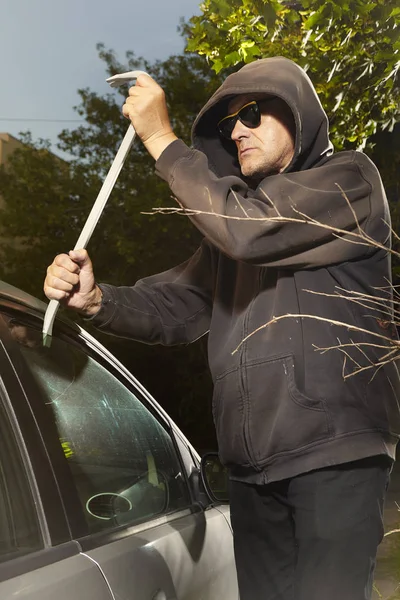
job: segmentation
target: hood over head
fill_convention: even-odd
[[[303,69],[291,60],[283,57],[272,57],[255,61],[246,65],[236,72],[228,76],[224,82],[204,106],[193,124],[192,133],[193,146],[205,153],[209,161],[210,169],[218,176],[236,175],[241,176],[235,143],[221,138],[217,129],[217,122],[228,114],[228,105],[232,98],[241,94],[262,93],[268,96],[276,96],[285,101],[293,113],[296,130],[295,151],[292,161],[284,172],[306,170],[334,152],[328,133],[328,119],[310,79]]]

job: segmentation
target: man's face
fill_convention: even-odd
[[[293,158],[295,145],[295,127],[293,115],[287,104],[279,98],[267,99],[262,94],[247,94],[235,97],[229,104],[228,108],[229,114],[234,113],[250,101],[263,99],[267,101],[260,103],[261,121],[259,126],[255,128],[246,127],[241,121],[237,120],[231,136],[236,145],[242,174],[247,177],[261,180],[266,176],[282,172],[289,164]]]

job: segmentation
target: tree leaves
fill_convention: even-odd
[[[332,138],[336,148],[365,148],[369,137],[389,122],[393,124],[400,119],[400,97],[398,73],[400,67],[399,50],[400,11],[397,0],[304,0],[300,3],[293,0],[238,0],[230,5],[229,13],[225,10],[223,18],[215,9],[216,1],[205,0],[202,5],[202,14],[191,19],[186,29],[189,35],[187,49],[205,55],[217,72],[243,62],[250,62],[255,59],[268,56],[282,55],[292,59],[305,68],[310,76],[332,121]],[[341,102],[336,101],[340,93]]]
[[[44,141],[34,142],[28,134],[23,138],[24,146],[12,155],[8,168],[0,168],[0,189],[5,205],[0,211],[0,228],[1,278],[37,296],[43,296],[42,290],[46,269],[58,253],[67,252],[74,246],[128,125],[121,113],[121,105],[127,89],[100,96],[87,88],[78,91],[82,102],[76,109],[86,122],[75,130],[63,130],[59,137],[61,149],[76,158],[67,163],[49,151],[49,144]],[[94,263],[97,280],[120,285],[132,285],[138,279],[172,267],[188,258],[199,244],[201,236],[188,220],[171,216],[146,216],[141,213],[154,207],[171,205],[170,188],[154,173],[154,163],[140,141],[136,141],[122,170],[88,248]],[[211,384],[202,342],[190,347],[170,349],[125,342],[107,336],[103,341],[138,378],[142,380],[190,436],[202,447],[215,447],[210,403],[204,400],[211,396]],[[135,69],[145,69],[165,88],[172,123],[176,134],[189,142],[191,125],[197,113],[221,82],[204,58],[194,55],[175,56],[150,64],[127,51],[125,63],[119,62],[113,51],[99,45],[98,50],[108,75]],[[93,334],[99,337],[99,331],[93,330]],[[194,372],[197,384],[193,387]]]
[[[6,204],[0,215],[0,225],[9,235],[22,238],[18,248],[8,248],[9,238],[2,240],[4,259],[1,266],[2,274],[9,281],[40,295],[46,267],[57,253],[67,251],[74,245],[129,124],[121,113],[121,106],[127,89],[100,96],[88,89],[79,90],[81,103],[77,110],[86,122],[75,130],[64,130],[60,135],[60,149],[76,158],[68,164],[46,150],[46,143],[34,143],[28,135],[22,148],[12,157],[9,167],[0,173],[0,188]],[[140,213],[171,202],[169,186],[154,174],[154,162],[138,139],[122,170],[97,228],[90,243],[89,250],[95,260],[97,277],[115,284],[126,284],[146,275],[166,269],[187,259],[198,245],[200,236],[189,220],[170,217],[149,217]],[[189,142],[191,125],[198,111],[221,81],[209,67],[205,59],[197,56],[177,56],[150,64],[127,53],[126,64],[120,64],[113,52],[99,45],[98,49],[108,75],[140,67],[153,75],[166,91],[172,124],[177,135]],[[41,267],[41,276],[24,285],[20,264],[28,265],[32,272]]]

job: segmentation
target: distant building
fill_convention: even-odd
[[[0,164],[6,164],[10,155],[15,150],[23,145],[20,141],[11,135],[7,133],[0,133]]]

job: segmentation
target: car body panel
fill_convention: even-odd
[[[161,589],[168,599],[176,598],[180,600],[216,600],[221,598],[233,600],[238,598],[236,573],[232,559],[233,547],[232,533],[224,516],[217,509],[211,508],[205,511],[187,515],[125,537],[117,541],[86,552],[100,565],[114,593],[119,600],[130,600],[133,587],[135,591],[134,600],[146,600]]]
[[[55,489],[53,483],[51,490],[52,503],[57,505],[48,524],[50,541],[53,529],[66,538],[68,531],[81,552],[75,555],[62,557],[34,568],[26,556],[15,560],[27,565],[27,572],[13,573],[14,559],[0,566],[6,575],[0,578],[0,598],[20,598],[24,600],[68,600],[92,600],[200,600],[238,600],[238,592],[233,553],[233,539],[229,517],[229,507],[216,505],[195,497],[188,508],[134,525],[122,522],[113,530],[78,537],[74,532],[82,530],[83,512],[76,493],[75,486],[54,425],[50,421],[43,399],[37,392],[32,378],[14,339],[8,339],[4,319],[0,319],[0,340],[7,358],[14,371],[9,378],[10,398],[20,405],[26,403],[25,414],[19,405],[15,413],[17,419],[24,418],[24,425],[21,429],[23,440],[32,429],[32,439],[26,446],[31,454],[26,465],[34,479],[45,465],[57,485],[59,497],[55,499]],[[137,394],[148,403],[173,440],[185,472],[188,489],[191,475],[197,472],[200,460],[197,452],[165,411],[136,379],[113,355],[82,328],[62,317],[55,320],[54,335],[67,335],[93,356],[98,356],[111,372],[116,373],[127,388],[137,390]],[[0,283],[0,310],[38,328],[42,322],[46,304],[12,287]],[[50,505],[45,496],[51,494],[39,480],[39,489],[46,519]],[[53,523],[57,514],[59,520],[67,522],[61,529]],[[58,547],[43,552],[51,552]]]
[[[25,600],[114,600],[107,583],[98,566],[86,556],[79,554],[64,559],[0,582],[0,599],[5,600],[10,600],[14,599]]]

